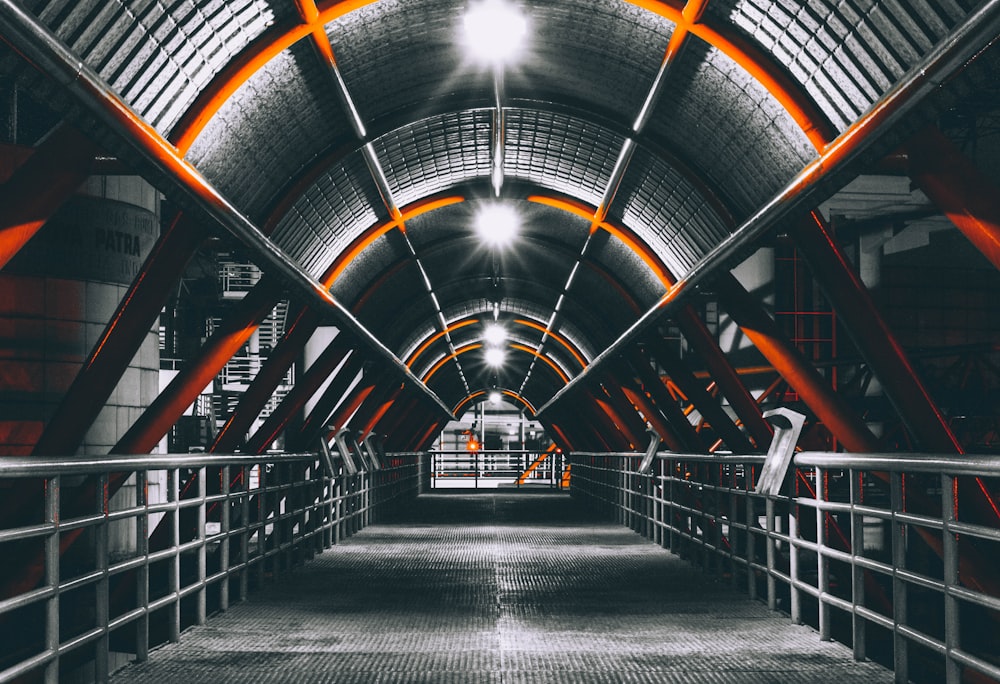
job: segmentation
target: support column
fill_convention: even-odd
[[[279,301],[282,292],[273,278],[265,276],[236,306],[220,328],[205,344],[198,359],[191,362],[167,387],[111,451],[116,454],[144,454],[150,451],[192,403],[206,386],[210,384],[223,367],[242,346]]]
[[[671,450],[681,453],[703,453],[707,451],[706,445],[664,385],[659,375],[651,366],[648,359],[635,347],[630,347],[628,363],[635,370],[642,385],[642,390],[647,393],[654,407],[667,421],[667,432],[659,433]]]
[[[995,267],[1000,268],[1000,187],[987,177],[936,127],[927,127],[911,138],[904,147],[908,160],[908,173],[914,182]]]
[[[722,276],[714,283],[721,303],[747,336],[831,432],[851,452],[878,452],[879,441],[863,421],[819,373],[780,332],[774,322],[758,303],[730,273]]]

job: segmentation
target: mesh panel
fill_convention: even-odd
[[[314,277],[319,277],[339,254],[364,230],[373,225],[379,220],[365,194],[372,183],[361,154],[354,154],[343,163],[330,169],[313,184],[297,201],[275,229],[272,239]]]
[[[215,0],[197,3],[190,0],[166,0],[150,1],[94,0],[70,3],[54,0],[50,2],[33,2],[31,9],[90,66],[97,72],[164,136],[209,80],[229,61],[279,17],[294,9],[291,2],[274,9],[264,0]]]
[[[508,176],[527,180],[545,188],[576,197],[595,206],[599,204],[608,183],[618,155],[624,143],[622,138],[590,122],[563,114],[543,111],[513,109],[506,114],[505,172]]]
[[[926,1],[922,0],[853,0],[838,2],[816,0],[800,3],[789,0],[722,0],[708,4],[708,12],[715,20],[735,24],[775,57],[802,85],[839,130],[843,130],[872,104],[978,3],[965,0]]]
[[[680,278],[713,246],[728,236],[729,232],[716,212],[689,180],[644,148],[636,151],[612,208],[612,214],[653,249],[675,277]]]
[[[388,181],[393,198],[398,206],[404,206],[423,197],[463,182],[489,176],[490,162],[490,111],[468,111],[429,118],[401,128],[379,138],[373,144]]]

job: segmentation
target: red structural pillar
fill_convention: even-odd
[[[911,179],[993,265],[1000,269],[1000,187],[982,172],[936,127],[927,127],[911,138],[904,147]]]
[[[709,394],[704,384],[696,378],[685,361],[673,354],[671,350],[665,349],[660,339],[650,340],[651,353],[678,387],[683,392],[705,420],[711,425],[717,436],[722,438],[734,453],[749,453],[755,450],[748,439],[739,429],[717,400]]]
[[[0,270],[25,245],[66,200],[70,198],[91,173],[94,159],[99,150],[96,145],[71,126],[63,124],[49,135],[7,182],[0,186]]]
[[[192,361],[170,384],[119,441],[111,452],[117,454],[144,454],[150,451],[198,396],[204,388],[210,384],[222,368],[243,345],[280,299],[281,290],[272,278],[265,276],[237,305],[220,327],[205,344],[198,359]]]
[[[922,449],[927,451],[961,453],[962,447],[943,417],[894,334],[883,318],[865,286],[857,275],[820,215],[815,212],[796,227],[793,234],[796,245],[806,260],[814,277],[826,295],[860,352],[882,384],[887,396],[896,408],[901,418]]]
[[[287,426],[289,422],[294,416],[317,391],[344,360],[351,351],[344,347],[344,341],[338,336],[314,361],[310,366],[298,379],[294,386],[260,427],[247,441],[245,452],[253,454],[262,454]]]
[[[185,266],[204,238],[204,230],[180,214],[160,238],[147,258],[140,272],[128,290],[94,348],[47,425],[33,451],[34,455],[63,455],[75,453],[86,433],[97,417],[158,317],[171,289],[181,276]]]
[[[778,329],[773,320],[762,307],[731,274],[725,274],[714,282],[720,302],[757,348],[847,450],[855,452],[877,452],[879,445],[878,440],[852,408],[829,384],[816,369]]]
[[[655,428],[670,450],[681,453],[687,452],[702,453],[707,451],[706,446],[701,438],[663,383],[659,375],[650,365],[648,360],[633,345],[628,352],[628,363],[635,371],[641,384],[642,393],[647,394],[652,404],[651,409],[655,409],[666,421],[666,425],[653,424]]]
[[[250,427],[285,376],[288,370],[302,352],[306,343],[318,326],[319,316],[310,307],[302,307],[292,319],[281,340],[277,343],[244,393],[232,414],[221,429],[210,449],[213,452],[231,452],[240,445]]]
[[[769,445],[774,431],[763,418],[761,409],[740,378],[736,370],[728,360],[715,339],[695,312],[691,306],[681,308],[674,318],[683,336],[702,361],[733,409],[752,437],[758,449],[763,450]]]

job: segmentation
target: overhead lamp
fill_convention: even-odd
[[[492,323],[485,326],[483,337],[487,344],[496,346],[502,344],[507,338],[507,331],[503,326],[497,323]]]
[[[470,4],[463,20],[464,38],[466,47],[472,57],[482,63],[498,66],[511,62],[520,50],[527,34],[527,21],[517,8],[501,0],[481,0]]]
[[[488,398],[489,402],[495,405],[502,404],[502,396],[500,392],[496,390],[494,390],[489,393]]]
[[[511,206],[498,203],[492,203],[484,206],[476,216],[475,227],[482,240],[492,246],[501,247],[510,243],[517,234],[520,228],[520,220],[515,210]]]
[[[502,348],[496,347],[487,348],[484,354],[484,358],[487,364],[494,367],[498,367],[503,365],[505,361],[506,355],[505,351]]]

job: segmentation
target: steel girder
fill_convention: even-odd
[[[903,148],[907,158],[907,171],[913,181],[971,242],[996,268],[1000,268],[1000,188],[982,172],[947,138],[937,128],[928,127],[910,139]]]
[[[350,356],[324,391],[302,423],[293,433],[286,433],[286,445],[292,450],[314,449],[317,441],[323,433],[331,415],[343,399],[359,371],[363,371],[365,360],[362,354],[356,351]]]
[[[710,395],[703,383],[696,378],[687,363],[664,348],[661,339],[649,337],[647,341],[647,350],[666,372],[707,422],[711,425],[717,436],[721,438],[734,453],[751,453],[755,450],[745,435],[735,424],[716,398]]]
[[[64,123],[49,135],[34,151],[31,155],[0,188],[0,270],[4,267],[44,224],[73,194],[90,174],[98,147],[73,127]]]
[[[640,394],[645,394],[651,403],[650,415],[661,414],[666,421],[666,425],[658,425],[654,422],[654,427],[671,450],[681,453],[687,452],[702,453],[707,451],[706,445],[663,383],[659,375],[652,367],[649,360],[638,347],[632,346],[627,351],[627,364],[633,369],[639,380],[641,389]]]
[[[178,215],[157,241],[139,273],[119,304],[110,321],[48,423],[33,451],[33,455],[62,455],[75,453],[86,433],[97,417],[158,317],[171,289],[180,278],[186,265],[204,238],[202,228],[183,215]]]
[[[223,367],[243,345],[280,300],[281,291],[273,277],[264,276],[233,309],[220,327],[206,342],[198,359],[187,365],[159,395],[110,452],[114,454],[133,454],[148,453],[170,429],[182,414],[195,400],[205,387],[211,384]]]
[[[851,452],[876,452],[880,443],[864,422],[816,369],[778,329],[773,320],[735,278],[727,274],[715,283],[719,301],[746,335],[830,431]]]

